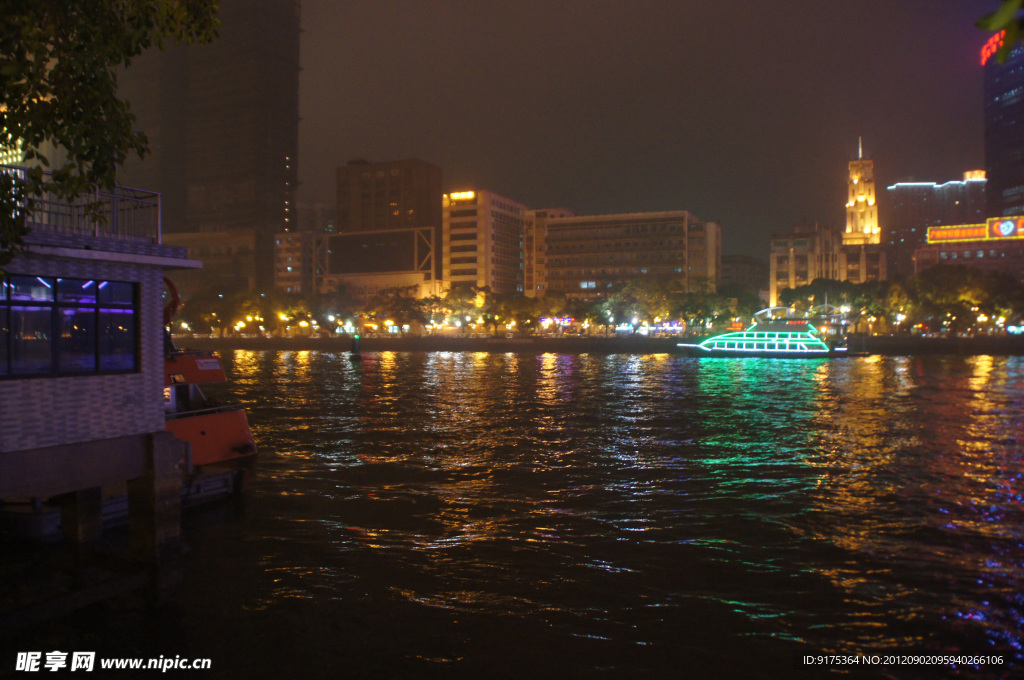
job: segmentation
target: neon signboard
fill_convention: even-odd
[[[980,241],[996,241],[1024,239],[1024,216],[1013,216],[1011,217],[1002,217],[990,218],[983,224],[932,227],[928,229],[927,240],[929,244],[957,242]]]
[[[981,65],[985,65],[989,59],[995,55],[1003,45],[1006,32],[1005,30],[993,35],[992,35],[983,47],[981,51]]]
[[[987,221],[989,238],[998,239],[1020,238],[1022,234],[1022,222],[1024,222],[1024,218],[992,218]]]
[[[987,238],[987,229],[985,224],[976,224],[974,225],[966,225],[931,227],[928,228],[927,240],[928,244],[935,243],[940,243],[983,240]]]

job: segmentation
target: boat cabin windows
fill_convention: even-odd
[[[12,275],[0,278],[0,378],[11,378],[137,372],[139,345],[137,283],[88,279],[47,277],[26,275]]]

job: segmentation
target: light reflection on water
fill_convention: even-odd
[[[247,405],[262,452],[245,514],[229,527],[198,528],[196,558],[215,575],[228,569],[241,585],[226,590],[240,610],[309,619],[301,634],[330,646],[332,631],[354,616],[361,623],[335,654],[366,645],[381,657],[363,664],[368,675],[472,673],[488,668],[493,656],[517,655],[517,666],[612,677],[665,676],[692,654],[724,670],[787,678],[795,652],[1005,651],[1020,669],[1024,605],[1024,482],[1024,362],[1019,358],[872,358],[831,361],[701,360],[664,355],[540,355],[469,353],[378,353],[354,364],[345,354],[237,352],[224,358],[233,377],[232,394]],[[244,628],[265,624],[242,618],[230,622]],[[257,651],[252,668],[269,668]]]

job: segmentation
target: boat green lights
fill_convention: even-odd
[[[810,322],[810,314],[798,316],[795,310],[784,308],[768,308],[755,314],[756,322],[746,330],[729,332],[707,338],[698,344],[678,343],[679,347],[686,348],[698,355],[719,356],[764,356],[825,357],[845,354],[846,348],[837,342],[827,343],[824,338],[826,334]],[[829,314],[826,309],[821,316],[827,325],[834,322],[829,317],[839,317],[839,314]]]

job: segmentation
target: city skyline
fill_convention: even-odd
[[[302,72],[300,82],[299,201],[333,203],[334,170],[352,158],[421,158],[442,168],[445,190],[490,188],[534,208],[566,206],[581,214],[683,209],[723,225],[725,253],[764,254],[771,233],[808,220],[835,226],[843,222],[846,163],[857,156],[858,138],[863,137],[865,157],[875,160],[879,187],[910,179],[943,182],[984,167],[982,73],[978,54],[988,35],[973,23],[999,3],[979,0],[936,8],[933,3],[813,3],[798,1],[783,6],[645,3],[629,6],[607,3],[521,3],[505,8],[393,2],[343,8],[320,2],[303,2]]]

